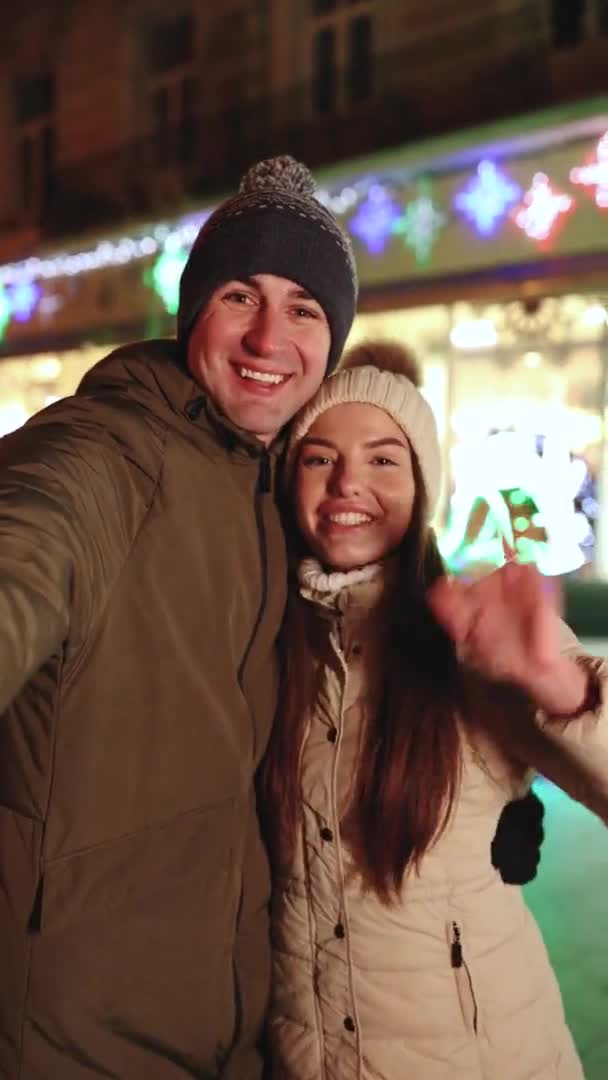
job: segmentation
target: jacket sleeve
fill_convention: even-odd
[[[517,709],[511,733],[514,741],[513,749],[521,760],[555,783],[608,824],[608,665],[605,660],[585,654],[573,633],[564,627],[562,638],[562,654],[574,657],[586,667],[595,685],[597,692],[592,708],[572,718],[552,716],[543,710]]]
[[[59,649],[77,650],[102,607],[133,530],[132,510],[125,514],[123,496],[128,494],[128,470],[122,457],[101,438],[91,415],[91,403],[71,403],[69,413],[62,402],[3,440],[0,449],[0,712],[4,711],[29,678]]]
[[[234,1045],[221,1075],[222,1080],[258,1080],[262,1075],[261,1043],[270,990],[270,949],[269,916],[270,880],[267,857],[263,844],[254,800],[251,800],[243,865],[242,889],[234,957],[237,1010],[237,1033]]]

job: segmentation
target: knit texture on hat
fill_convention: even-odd
[[[238,193],[221,204],[203,225],[193,246],[181,278],[177,326],[178,339],[185,345],[194,323],[213,291],[223,283],[233,279],[241,280],[259,274],[271,274],[288,279],[304,288],[323,308],[330,326],[331,343],[327,374],[333,370],[340,355],[355,314],[358,290],[357,274],[350,242],[332,215],[316,198],[314,180],[307,167],[286,155],[259,162],[245,174]]]
[[[396,422],[406,435],[419,462],[428,502],[429,512],[433,512],[439,495],[441,479],[441,456],[435,419],[429,404],[413,383],[405,376],[371,366],[364,366],[339,371],[324,383],[317,393],[295,418],[289,441],[286,460],[286,479],[291,476],[299,444],[321,414],[335,406],[348,403],[362,403],[376,406],[384,410]]]

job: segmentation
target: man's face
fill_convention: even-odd
[[[227,418],[268,445],[284,425],[312,396],[321,384],[326,370],[331,341],[329,325],[323,309],[302,287],[289,280],[272,275],[261,274],[242,281],[232,280],[215,290],[194,325],[188,344],[188,367],[195,380],[205,388]]]

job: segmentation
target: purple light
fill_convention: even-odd
[[[494,163],[484,159],[477,167],[475,178],[470,181],[464,189],[455,196],[454,205],[460,211],[474,224],[479,232],[485,236],[490,235],[499,221],[506,213],[508,209],[521,196],[521,188],[498,170]]]
[[[365,199],[358,208],[357,212],[348,223],[350,230],[359,240],[363,242],[371,255],[379,255],[383,252],[392,233],[394,223],[399,217],[401,213],[401,208],[381,184],[377,183],[371,186]]]
[[[30,318],[36,306],[42,295],[42,291],[38,285],[31,281],[27,280],[23,280],[8,290],[9,301],[13,317],[20,322],[27,322]]]

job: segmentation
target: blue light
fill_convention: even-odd
[[[348,223],[350,230],[367,248],[371,255],[380,255],[384,250],[393,230],[394,222],[401,216],[401,208],[389,194],[383,185],[376,183],[370,187],[365,200],[361,204],[356,213]]]
[[[23,280],[8,290],[8,296],[12,314],[15,319],[20,322],[27,322],[30,318],[42,294],[40,287],[30,280]]]
[[[477,167],[475,178],[470,181],[464,189],[455,196],[453,205],[473,223],[481,234],[486,236],[492,233],[500,219],[504,217],[509,207],[517,201],[521,194],[521,188],[498,170],[494,163],[484,159]]]

